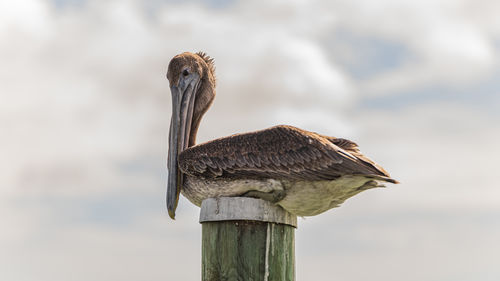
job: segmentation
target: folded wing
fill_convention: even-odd
[[[179,155],[179,165],[182,172],[189,175],[210,178],[265,178],[314,181],[315,180],[332,180],[344,175],[363,175],[390,182],[395,182],[384,169],[366,157],[362,155],[355,143],[344,139],[329,137],[306,131],[290,126],[277,126],[268,129],[249,133],[233,135],[228,137],[218,139],[188,148]]]

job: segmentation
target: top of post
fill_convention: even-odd
[[[240,220],[261,221],[289,225],[297,228],[297,217],[289,213],[279,206],[270,202],[265,200],[247,197],[221,197],[217,198],[207,198],[202,202],[199,223],[217,221]]]

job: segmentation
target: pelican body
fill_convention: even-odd
[[[258,131],[224,137],[201,144],[195,145],[197,131],[203,114],[207,111],[214,99],[216,86],[214,61],[204,53],[193,53],[185,52],[174,57],[169,64],[167,74],[172,96],[172,115],[169,136],[167,207],[170,217],[174,218],[180,192],[197,207],[205,198],[228,196],[249,196],[271,201],[279,205],[292,214],[299,216],[313,216],[338,206],[347,199],[367,189],[382,186],[381,182],[397,183],[383,168],[359,152],[357,144],[349,140],[321,135],[290,126],[282,125]]]

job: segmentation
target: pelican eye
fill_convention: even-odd
[[[184,76],[188,76],[189,74],[189,72],[186,68],[184,71],[183,69],[182,75]]]

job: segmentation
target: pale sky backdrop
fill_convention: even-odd
[[[171,106],[166,70],[170,58],[183,51],[204,51],[217,60],[218,96],[200,126],[199,142],[284,123],[358,142],[363,152],[386,168],[401,184],[362,193],[338,208],[316,217],[300,219],[296,235],[297,280],[388,281],[500,281],[500,187],[498,182],[500,150],[500,2],[464,0],[400,1],[392,0],[303,1],[297,0],[235,1],[229,0],[191,1],[3,0],[0,7],[0,281],[200,280],[201,227],[198,223],[199,210],[182,197],[175,222],[167,217],[165,205],[167,140]]]

